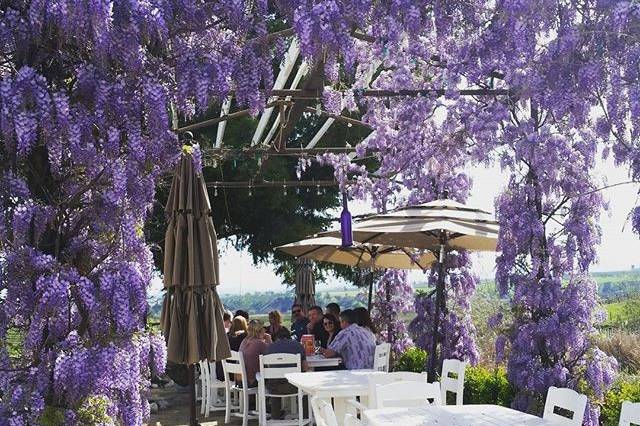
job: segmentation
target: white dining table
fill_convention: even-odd
[[[370,409],[364,411],[365,424],[372,426],[386,426],[396,424],[404,426],[424,426],[428,425],[455,426],[514,426],[518,425],[529,426],[554,426],[558,423],[505,407],[494,405],[453,405],[451,406],[428,406],[416,408],[392,408]]]
[[[323,367],[338,367],[342,363],[342,359],[338,357],[334,358],[326,358],[320,354],[313,355],[308,355],[306,358],[307,364],[310,369],[313,369]]]
[[[290,373],[285,375],[285,378],[293,385],[303,390],[306,394],[333,402],[334,408],[339,424],[342,425],[346,411],[346,401],[357,396],[363,397],[367,397],[369,389],[368,382],[368,376],[387,373],[371,370],[338,370],[336,371],[310,372],[302,373]]]

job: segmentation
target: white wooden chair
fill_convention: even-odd
[[[640,425],[640,403],[633,403],[629,401],[624,401],[622,404],[619,422],[619,426],[630,426],[633,424]]]
[[[447,392],[451,392],[456,394],[456,401],[455,405],[463,405],[463,397],[465,373],[467,362],[454,359],[446,359],[443,361],[442,372],[440,379],[441,399],[442,405],[447,405]]]
[[[315,397],[311,399],[311,405],[316,426],[338,426],[338,422],[335,413],[331,404],[326,400]],[[351,414],[346,414],[344,420],[344,426],[361,426],[364,424]]]
[[[258,383],[258,397],[260,401],[260,425],[268,425],[266,410],[266,397],[275,398],[292,398],[297,397],[298,417],[295,422],[286,422],[280,421],[274,422],[280,425],[285,424],[296,424],[299,426],[310,423],[312,418],[304,419],[303,402],[303,393],[300,389],[295,393],[283,395],[269,393],[266,384],[266,380],[273,379],[280,379],[285,380],[285,374],[290,373],[301,372],[301,358],[300,354],[295,354],[279,353],[259,356],[260,373]]]
[[[441,405],[440,383],[436,382],[432,383],[412,381],[399,381],[388,384],[376,386],[376,400],[377,408],[403,407],[421,407],[431,405],[436,406]]]
[[[217,389],[225,389],[226,385],[224,381],[218,380],[215,374],[215,363],[211,363],[207,361],[200,361],[199,366],[200,364],[201,396],[201,414],[208,418],[210,411],[218,411],[225,410],[226,405],[215,405]]]
[[[570,426],[581,426],[583,422],[587,401],[587,397],[571,389],[565,388],[550,387],[548,391],[544,409],[543,418],[554,422],[559,425]],[[571,418],[555,413],[556,407],[573,413]]]
[[[393,372],[386,374],[382,374],[370,375],[367,377],[368,381],[368,398],[362,398],[360,402],[353,400],[348,400],[347,404],[351,410],[351,413],[362,418],[362,412],[367,409],[371,409],[378,408],[376,397],[376,389],[378,386],[398,382],[417,382],[428,383],[426,373],[402,372]]]
[[[260,416],[250,415],[249,410],[249,396],[254,395],[256,399],[256,403],[259,412],[259,408],[258,387],[248,388],[247,377],[243,356],[240,352],[231,351],[231,356],[223,361],[223,368],[225,376],[225,423],[229,423],[231,415],[243,418],[243,426],[247,426],[248,419],[257,419]],[[233,405],[231,396],[233,392],[239,394],[239,405]],[[241,375],[241,386],[236,384],[234,377],[236,375]]]
[[[391,345],[388,343],[383,343],[376,346],[374,357],[373,370],[385,372],[389,372],[389,364]]]

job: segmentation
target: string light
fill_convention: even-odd
[[[286,196],[287,196],[287,186],[285,185],[283,185],[283,195]]]

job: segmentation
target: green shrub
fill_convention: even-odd
[[[427,357],[426,351],[416,347],[412,347],[407,350],[399,357],[394,366],[394,371],[403,371],[416,372],[418,373],[423,372]]]
[[[514,390],[509,383],[507,377],[506,372],[504,368],[490,369],[483,367],[467,367],[465,374],[464,399],[464,404],[493,404],[505,406],[510,406],[515,394]]]
[[[601,411],[600,424],[606,426],[617,426],[618,424],[622,401],[627,401],[636,402],[640,401],[640,379],[638,376],[632,377],[627,376],[618,380],[614,385],[610,391],[606,393]]]

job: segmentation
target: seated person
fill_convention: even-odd
[[[345,367],[350,370],[359,369],[369,369],[373,368],[373,364],[376,345],[375,336],[368,330],[357,325],[355,315],[352,310],[348,309],[341,313],[341,332],[336,336],[327,349],[320,350],[324,356],[328,358],[341,356]]]
[[[238,351],[243,340],[246,338],[248,329],[246,319],[241,316],[237,316],[231,321],[231,325],[227,333],[230,349],[233,351]],[[216,361],[216,376],[219,381],[224,381],[224,371],[221,361]]]
[[[234,317],[240,316],[245,318],[248,322],[249,320],[249,314],[247,311],[240,309],[235,312]]]
[[[248,330],[247,322],[245,318],[241,316],[237,316],[233,318],[231,326],[227,335],[229,341],[230,349],[234,351],[239,351],[240,346],[242,341],[246,338]]]
[[[323,320],[323,326],[328,335],[327,345],[331,344],[331,343],[335,338],[340,331],[341,330],[340,326],[340,322],[337,317],[330,313],[325,313]]]
[[[246,380],[249,387],[253,387],[257,386],[255,375],[259,370],[259,356],[265,353],[267,348],[268,344],[272,343],[270,336],[266,333],[262,322],[258,320],[251,320],[248,325],[247,337],[242,342],[239,348],[244,360],[246,374],[247,374]]]
[[[232,319],[231,314],[230,312],[225,310],[223,314],[223,322],[225,330],[225,333],[229,333],[228,332],[231,326]]]
[[[282,314],[277,310],[269,312],[268,316],[269,320],[269,326],[265,327],[265,331],[271,336],[273,341],[277,340],[278,332],[282,329],[288,330],[282,324],[283,319]]]
[[[293,320],[291,327],[291,332],[293,336],[297,341],[301,340],[302,335],[306,334],[306,328],[309,321],[304,314],[302,305],[298,304],[293,304],[291,310],[292,308],[292,312]]]
[[[312,306],[309,311],[309,322],[307,325],[307,334],[311,334],[314,336],[314,340],[319,341],[322,348],[327,348],[328,334],[323,325],[323,313],[322,309],[318,306]]]
[[[356,324],[369,330],[375,335],[378,331],[374,325],[369,312],[366,308],[362,307],[358,307],[353,310],[355,315]]]
[[[267,346],[266,354],[286,353],[291,354],[301,354],[301,368],[303,372],[307,371],[306,355],[304,349],[300,343],[295,340],[291,339],[291,333],[283,326],[274,337],[274,342]],[[296,386],[291,385],[286,379],[269,379],[264,381],[269,393],[279,395],[296,394],[298,390]],[[284,414],[281,409],[281,398],[270,398],[271,414],[274,419],[282,419]],[[305,403],[302,407],[306,407]]]
[[[335,318],[339,318],[341,310],[339,305],[337,303],[333,302],[326,305],[325,312],[327,314],[332,314]]]

